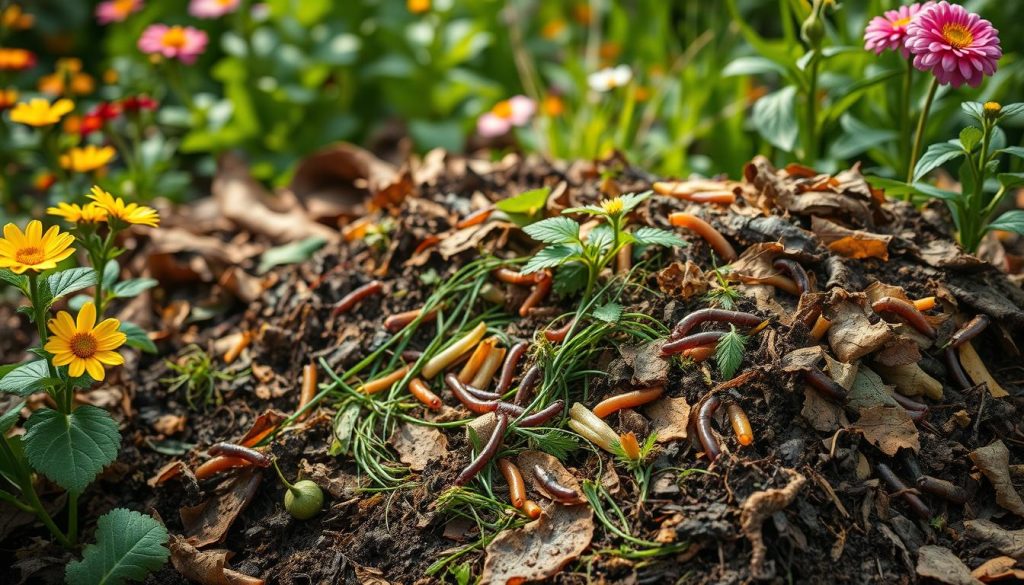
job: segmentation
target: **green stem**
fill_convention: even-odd
[[[67,539],[71,546],[75,546],[77,542],[78,526],[78,502],[80,494],[72,491],[68,493],[69,497],[67,506],[68,508],[68,524]]]
[[[113,228],[108,227],[108,233],[101,248],[94,258],[94,269],[97,275],[96,284],[94,288],[94,302],[97,314],[97,321],[101,321],[104,313],[103,284],[103,278],[110,247],[115,231]]]
[[[910,119],[911,115],[910,106],[914,68],[909,60],[906,64],[906,69],[901,96],[900,117],[900,152],[905,153],[909,151],[911,145],[910,126]],[[912,174],[913,168],[907,160],[908,166],[905,170],[905,174]]]
[[[294,494],[298,495],[302,492],[286,479],[283,473],[280,469],[277,462],[276,457],[272,462],[274,468],[281,482]]]
[[[907,165],[908,168],[906,182],[911,184],[914,179],[914,171],[922,146],[928,116],[940,83],[937,78],[933,78],[926,98],[924,106],[919,117],[910,158]],[[909,199],[910,194],[906,195]]]
[[[806,134],[807,138],[805,149],[805,157],[807,164],[814,165],[818,157],[817,148],[817,90],[820,56],[816,50],[810,62],[810,67],[807,97],[807,121],[806,119],[807,130]]]
[[[31,471],[19,464],[17,472],[18,476],[18,484],[23,494],[28,499],[28,505],[17,506],[34,513],[60,544],[69,549],[72,545],[58,527],[39,499],[32,482]],[[6,437],[0,434],[0,447],[10,461],[20,463],[21,459],[16,456],[10,446]]]

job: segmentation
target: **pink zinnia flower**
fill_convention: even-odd
[[[188,11],[193,17],[204,19],[213,19],[218,18],[234,11],[240,6],[241,0],[191,0]]]
[[[95,13],[96,18],[99,24],[104,25],[114,22],[120,22],[125,20],[129,15],[142,9],[143,4],[141,0],[108,0],[97,5]]]
[[[168,59],[176,58],[186,64],[192,64],[204,51],[208,41],[207,33],[193,27],[171,26],[160,24],[152,24],[144,30],[138,42],[138,48],[143,52],[149,54],[159,54]]]
[[[973,87],[979,86],[985,76],[992,75],[996,70],[998,60],[1002,55],[998,32],[989,21],[969,12],[960,5],[952,5],[944,0],[919,14],[911,23],[907,31],[906,47],[914,54],[913,66],[922,71],[931,70],[940,83],[959,87],[965,83]]]
[[[932,1],[901,6],[897,9],[887,11],[881,16],[874,17],[867,26],[864,37],[866,50],[880,54],[887,49],[898,50],[906,59],[909,55],[909,50],[905,45],[908,26],[921,11],[934,5]]]
[[[477,123],[477,131],[480,136],[487,138],[496,137],[506,134],[514,127],[523,127],[529,122],[536,110],[536,105],[532,99],[522,95],[518,95],[506,100],[499,102],[488,112],[479,117]]]

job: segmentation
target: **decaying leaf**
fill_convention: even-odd
[[[393,205],[400,202],[414,190],[410,178],[402,176],[394,165],[380,159],[371,152],[350,143],[339,143],[327,147],[304,158],[296,168],[289,188],[305,205],[310,215],[317,220],[335,220],[340,217],[358,217],[363,215],[373,206]]]
[[[1024,569],[1015,568],[1018,562],[1016,559],[1006,556],[1001,556],[990,559],[970,572],[977,579],[985,583],[1007,579],[1024,580]]]
[[[660,350],[663,340],[658,340],[639,345],[623,345],[618,348],[624,362],[632,369],[633,374],[631,382],[634,386],[648,386],[663,385],[668,382],[669,368],[669,361],[660,356]]]
[[[999,505],[1019,516],[1024,517],[1024,502],[1011,481],[1009,470],[1009,451],[1000,439],[988,445],[970,452],[970,458],[992,484],[996,492],[996,500]]]
[[[447,439],[443,433],[435,428],[403,422],[398,425],[390,439],[390,443],[398,454],[401,462],[407,465],[414,471],[422,471],[429,462],[440,459],[447,451]]]
[[[781,468],[789,477],[789,481],[785,487],[753,492],[741,505],[740,523],[743,534],[751,542],[752,550],[750,565],[751,576],[755,579],[764,580],[773,578],[775,573],[773,562],[766,559],[767,547],[764,542],[762,532],[762,523],[774,514],[786,508],[794,499],[806,481],[804,476],[792,469]]]
[[[227,567],[227,561],[232,554],[231,551],[221,549],[204,551],[199,550],[185,539],[176,535],[172,535],[169,547],[171,552],[171,562],[175,569],[184,577],[202,585],[263,585],[264,580],[256,577],[252,577],[231,569]]]
[[[480,584],[513,585],[549,578],[559,572],[562,567],[576,559],[589,545],[594,534],[593,509],[589,506],[566,506],[550,504],[542,516],[520,528],[501,532],[486,548],[486,554]]]
[[[571,472],[566,469],[558,459],[544,452],[535,450],[526,450],[517,455],[516,464],[522,474],[525,484],[530,492],[548,495],[537,480],[533,471],[534,466],[538,465],[551,474],[562,486],[574,490],[580,497],[579,503],[583,501],[581,488],[577,479]]]
[[[965,530],[965,536],[970,539],[981,543],[1001,553],[1019,560],[1024,560],[1024,529],[1018,530],[1006,530],[989,520],[981,519],[977,520],[968,520],[964,522]]]
[[[869,318],[868,311],[861,303],[854,300],[858,296],[845,294],[834,296],[833,301],[829,303],[826,315],[832,322],[828,334],[829,343],[837,358],[844,362],[850,362],[882,348],[893,338],[894,334],[890,326],[883,321],[872,323]]]
[[[651,431],[656,434],[658,443],[665,443],[686,439],[688,435],[687,428],[691,407],[683,396],[676,398],[663,396],[646,407],[645,411],[650,419]]]
[[[192,482],[196,481],[192,472],[185,463],[180,460],[172,460],[160,468],[151,478],[147,480],[147,484],[151,487],[155,487],[162,484],[171,479],[183,475],[191,480]]]
[[[687,259],[685,264],[675,261],[657,273],[656,277],[660,290],[671,297],[686,299],[703,294],[708,290],[708,283],[703,273],[697,264]]]
[[[916,396],[922,394],[934,400],[941,400],[943,396],[942,383],[929,375],[916,363],[892,366],[886,366],[876,362],[874,369],[889,383],[895,386],[900,393],[906,396]]]
[[[966,373],[975,384],[985,384],[991,396],[995,398],[1002,398],[1010,395],[991,375],[978,354],[969,341],[958,348],[959,352],[960,361]]]
[[[251,468],[247,468],[239,471],[233,478],[219,485],[211,498],[195,506],[184,507],[180,508],[180,515],[190,543],[201,548],[211,544],[223,542],[235,520],[249,504],[255,495],[262,476],[261,472]]]
[[[926,545],[918,548],[918,560],[916,568],[917,574],[922,577],[935,580],[948,585],[977,585],[982,583],[972,576],[970,571],[954,553],[945,547],[934,545]]]
[[[854,427],[862,433],[866,439],[888,455],[894,456],[900,448],[908,448],[915,452],[921,449],[917,429],[906,410],[899,407],[875,406],[862,411]]]
[[[878,258],[884,261],[888,261],[888,246],[893,236],[873,233],[862,230],[852,230],[816,216],[812,220],[812,229],[831,251],[839,255],[853,259]]]

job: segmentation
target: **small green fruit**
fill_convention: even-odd
[[[292,487],[286,490],[284,501],[285,508],[295,519],[305,520],[311,518],[319,513],[322,507],[324,498],[321,488],[314,482],[310,480],[296,481]]]

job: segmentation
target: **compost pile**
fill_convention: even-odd
[[[166,242],[189,221],[166,228],[163,242],[138,243],[139,268],[167,283],[207,271],[182,293],[152,301],[159,341],[181,361],[205,347],[223,373],[209,403],[189,407],[185,390],[166,381],[175,374],[163,361],[145,357],[124,380],[124,450],[84,502],[95,516],[116,502],[157,513],[172,533],[172,565],[149,579],[154,583],[348,583],[481,582],[734,583],[757,581],[982,583],[1024,576],[1024,521],[1020,354],[1024,293],[1009,275],[959,249],[938,206],[920,211],[870,188],[856,168],[828,176],[798,165],[776,170],[763,158],[748,163],[740,180],[662,182],[620,159],[564,164],[513,156],[495,162],[435,153],[398,167],[345,145],[316,155],[300,168],[288,194],[302,204],[288,210],[256,205],[254,184],[237,161],[225,160],[213,191],[221,215],[197,241]],[[548,290],[549,276],[525,278],[517,272],[539,246],[493,204],[542,186],[550,190],[539,217],[654,188],[628,222],[677,232],[689,246],[635,248],[601,278],[616,290],[615,303],[573,322],[577,297]],[[477,367],[490,350],[495,367],[519,345],[526,349],[494,399],[488,375],[474,396],[440,373],[425,380],[440,404],[404,383],[432,356],[470,330],[480,316],[497,335],[463,352]],[[215,467],[207,450],[222,440],[258,448],[276,458],[286,478],[310,478],[327,493],[323,511],[308,521],[295,520],[281,505],[285,489],[273,471],[250,465]],[[527,416],[547,408],[553,416],[537,427],[566,429],[572,403],[597,411],[619,437],[653,438],[638,464],[593,446],[588,435],[567,446],[564,433],[527,429],[515,400]],[[266,245],[313,235],[328,241],[310,260],[256,276],[255,259]],[[471,303],[453,296],[406,330],[386,320],[437,302],[436,291],[483,265]],[[714,344],[731,325],[748,337],[739,367],[725,378]],[[497,427],[508,429],[502,448],[474,479],[465,470]],[[29,580],[47,574],[38,554],[61,554],[36,543],[14,563]],[[710,242],[669,215],[702,218],[727,240]],[[524,477],[525,494],[510,499],[505,471],[512,466]],[[585,348],[572,340],[585,328],[611,332]],[[634,336],[615,326],[630,319],[651,324]],[[523,384],[525,373],[562,364],[564,368]],[[370,385],[396,369],[402,372],[373,393]],[[8,529],[5,548],[17,548],[15,528]],[[299,413],[300,394],[318,396]],[[637,400],[603,401],[631,391]],[[435,340],[442,319],[450,328]]]

